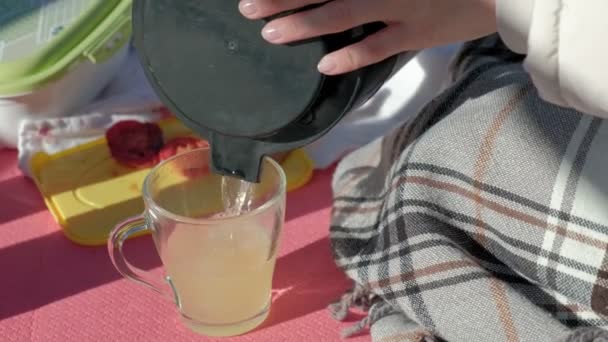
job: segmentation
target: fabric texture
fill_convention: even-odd
[[[511,53],[496,34],[465,45],[453,64],[454,84],[424,108],[417,117],[388,135],[369,144],[346,157],[338,166],[333,181],[334,200],[330,237],[337,264],[355,282],[359,295],[394,308],[370,322],[373,342],[424,341],[430,337],[452,341],[600,341],[606,338],[608,307],[608,162],[608,121],[543,102],[522,65],[523,56]],[[336,313],[344,299],[331,310]],[[361,302],[351,299],[346,305]]]

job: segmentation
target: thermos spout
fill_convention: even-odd
[[[261,148],[255,142],[250,139],[235,137],[228,137],[220,134],[212,133],[209,140],[211,148],[211,171],[222,175],[236,177],[249,182],[255,183],[259,182],[261,164],[264,154]]]

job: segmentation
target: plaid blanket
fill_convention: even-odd
[[[454,85],[426,106],[416,118],[395,130],[391,134],[352,153],[339,164],[333,181],[334,203],[330,234],[336,262],[357,285],[331,308],[337,319],[345,319],[350,306],[359,306],[368,311],[370,316],[345,334],[356,333],[369,323],[373,342],[440,340],[458,341],[608,341],[604,328],[608,325],[608,122],[542,101],[521,63],[523,57],[509,52],[496,35],[467,43],[453,65]]]

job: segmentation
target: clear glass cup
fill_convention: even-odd
[[[195,332],[210,336],[230,336],[239,335],[254,329],[266,319],[270,309],[272,281],[278,246],[284,221],[286,181],[282,168],[270,158],[263,159],[260,183],[253,184],[211,173],[209,165],[209,149],[203,148],[178,155],[156,166],[146,178],[143,187],[143,196],[146,209],[142,215],[127,220],[115,227],[108,242],[109,254],[116,269],[125,277],[149,287],[176,303],[186,325]],[[162,261],[166,276],[163,281],[129,264],[122,252],[123,245],[127,238],[150,231],[158,253]]]

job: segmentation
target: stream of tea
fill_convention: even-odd
[[[223,216],[238,216],[253,209],[254,197],[255,188],[256,184],[245,181],[235,177],[223,176],[221,180],[221,191],[222,201],[224,208]]]

